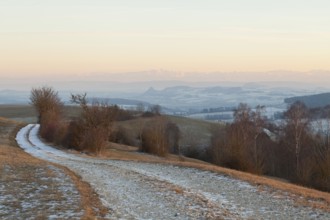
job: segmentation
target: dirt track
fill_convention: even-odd
[[[93,159],[66,153],[50,147],[41,142],[37,134],[39,126],[29,125],[21,130],[17,136],[18,143],[27,152],[39,158],[63,165],[75,172],[92,185],[101,197],[103,204],[113,211],[107,215],[112,219],[231,219],[330,219],[330,213],[297,204],[289,193],[265,187],[257,187],[243,181],[222,175],[190,168],[180,167],[170,165]]]

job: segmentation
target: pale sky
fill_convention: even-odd
[[[316,69],[330,70],[330,0],[116,0],[0,0],[0,76],[10,75],[25,76],[31,74],[56,75],[99,73],[110,73],[156,69],[164,69],[180,71],[265,71],[282,69],[296,71],[306,71]]]

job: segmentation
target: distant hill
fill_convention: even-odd
[[[288,104],[291,104],[297,101],[300,101],[310,108],[324,107],[328,105],[330,105],[330,93],[323,93],[319,94],[303,96],[299,96],[295,97],[287,98],[283,101]]]

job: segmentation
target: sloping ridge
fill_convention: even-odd
[[[287,98],[283,101],[288,104],[291,104],[297,101],[301,101],[301,102],[305,103],[305,105],[311,108],[324,107],[330,105],[330,92],[328,93],[324,93],[312,95],[304,96],[299,96],[295,97]]]

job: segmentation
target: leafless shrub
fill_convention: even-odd
[[[214,125],[211,130],[211,143],[212,159],[213,163],[218,164],[216,165],[230,166],[230,156],[231,158],[229,147],[228,148],[227,132],[228,126]]]
[[[54,134],[54,138],[53,142],[57,145],[63,145],[63,142],[65,138],[67,133],[68,133],[68,123],[63,121],[59,121],[61,122],[57,124],[57,127]]]
[[[160,156],[165,156],[169,153],[171,149],[175,149],[178,144],[179,136],[179,128],[174,124],[170,122],[167,118],[163,117],[158,117],[146,124],[143,130],[142,135],[142,142],[141,151],[153,154]]]
[[[103,103],[95,101],[90,105],[87,104],[86,94],[81,95],[72,95],[72,102],[76,103],[80,105],[82,109],[81,115],[77,121],[71,125],[74,129],[74,133],[71,133],[71,138],[69,138],[70,142],[75,145],[76,148],[81,149],[88,150],[98,154],[102,151],[105,146],[111,131],[112,123],[115,118],[118,111],[117,107],[110,106],[106,103]]]
[[[107,140],[109,133],[110,132],[102,127],[92,127],[90,128],[85,130],[84,135],[82,139],[82,148],[91,152],[93,152],[97,154],[100,154],[105,147],[107,142],[106,140]]]
[[[137,140],[135,139],[135,135],[129,130],[121,126],[119,126],[111,132],[110,137],[109,136],[110,141],[117,143],[122,144],[133,146],[138,146]]]
[[[38,120],[40,124],[40,135],[48,141],[52,142],[59,139],[58,135],[59,131],[62,127],[62,114],[63,104],[60,99],[57,92],[55,92],[52,88],[48,87],[42,87],[40,88],[34,88],[31,90],[30,101],[33,106],[34,106],[38,113]]]
[[[305,185],[312,187],[316,187],[319,189],[326,191],[330,191],[330,150],[327,145],[328,144],[321,139],[327,139],[327,137],[314,136],[309,142],[308,153],[305,147],[301,153],[301,158],[303,162],[301,165],[301,169],[299,175],[299,181]]]
[[[159,105],[153,105],[149,107],[149,111],[152,113],[157,116],[161,115],[161,106]]]
[[[40,123],[42,119],[42,117],[44,117],[46,113],[53,112],[52,114],[55,114],[60,115],[62,112],[63,104],[60,99],[58,95],[58,92],[54,91],[51,87],[43,87],[39,88],[34,88],[31,90],[30,99],[30,103],[34,106],[38,113],[38,122]]]
[[[50,110],[50,111],[43,113],[43,117],[41,118],[40,125],[40,133],[41,137],[42,137],[48,141],[53,142],[55,139],[55,134],[59,128],[60,124],[60,120],[58,115],[54,112]]]
[[[295,156],[295,161],[296,175],[298,179],[301,171],[301,153],[304,141],[310,133],[309,128],[310,120],[308,110],[304,103],[300,102],[296,102],[292,104],[284,114],[286,121],[285,131],[286,137],[285,136],[286,141],[290,143],[289,146],[294,152]]]
[[[40,129],[40,136],[46,140],[50,142],[52,142],[58,145],[62,145],[64,139],[66,135],[68,127],[67,123],[60,118],[55,114],[52,113],[54,112],[49,112],[45,114],[45,117],[42,117]]]
[[[83,150],[83,137],[84,131],[82,126],[80,125],[82,124],[77,122],[79,121],[74,120],[69,123],[67,131],[65,136],[63,140],[63,145],[68,148],[72,148],[78,150]]]
[[[144,112],[143,111],[142,117],[156,117],[161,115],[161,106],[159,105],[152,105],[154,106],[150,106],[148,110]]]

